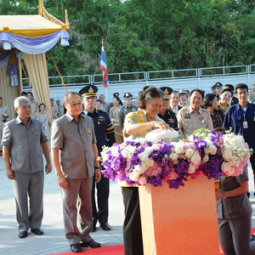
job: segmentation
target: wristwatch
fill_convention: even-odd
[[[101,168],[96,166],[95,169],[101,169]]]

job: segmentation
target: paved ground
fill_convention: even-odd
[[[44,208],[44,217],[42,229],[44,230],[45,235],[39,237],[30,233],[28,237],[24,239],[18,238],[18,232],[15,214],[15,204],[13,196],[12,182],[5,177],[5,169],[2,157],[0,157],[0,239],[0,254],[31,255],[44,255],[61,253],[70,251],[69,246],[64,236],[62,210],[62,201],[60,193],[60,189],[57,184],[55,173],[53,172],[45,177]],[[107,232],[102,230],[98,227],[96,232],[91,234],[96,241],[101,242],[103,246],[110,245],[114,245],[123,243],[122,230],[122,225],[124,216],[124,212],[121,193],[121,189],[117,183],[111,183],[110,208],[110,217],[109,222],[112,226],[112,230]],[[254,189],[253,182],[250,182],[250,190],[252,191],[251,200],[254,209],[255,207],[255,199],[253,195]],[[253,227],[255,227],[255,213],[253,213]],[[250,179],[252,179],[251,170],[249,167]]]

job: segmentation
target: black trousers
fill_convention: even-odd
[[[102,174],[101,180],[99,183],[95,183],[95,177],[93,177],[92,194],[92,203],[93,219],[93,223],[95,226],[98,220],[100,224],[101,224],[109,222],[108,221],[108,216],[109,214],[108,209],[109,189],[109,179],[104,177]],[[97,193],[95,195],[95,189],[97,189]]]
[[[250,158],[250,162],[252,167],[254,179],[254,185],[255,183],[255,153],[254,151]]]
[[[125,209],[125,216],[123,229],[124,249],[124,254],[127,255],[143,255],[143,249],[142,234],[141,223],[140,212],[139,199],[138,188],[136,187],[122,187],[123,200]]]

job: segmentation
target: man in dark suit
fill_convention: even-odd
[[[112,125],[111,121],[107,112],[100,110],[96,110],[96,106],[97,96],[96,94],[98,90],[97,86],[89,85],[80,90],[79,93],[83,98],[84,107],[84,111],[85,115],[90,117],[93,119],[95,130],[95,134],[97,141],[97,145],[99,156],[103,146],[112,146],[115,142],[114,129]],[[92,191],[92,198],[93,220],[93,224],[91,232],[96,232],[96,226],[98,220],[102,229],[107,231],[112,230],[108,222],[108,214],[109,184],[109,179],[102,176],[100,183],[93,182]],[[97,190],[97,196],[95,199],[95,187]]]
[[[176,130],[178,130],[178,126],[176,114],[170,109],[169,104],[171,96],[172,91],[173,92],[172,88],[168,87],[160,87],[164,94],[163,106],[162,106],[159,114],[157,115],[162,119],[172,128]]]

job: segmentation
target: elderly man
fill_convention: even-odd
[[[207,129],[212,130],[213,128],[213,123],[210,114],[205,110],[201,108],[200,108],[203,101],[204,96],[204,92],[198,89],[195,89],[191,91],[190,102],[190,106],[186,107],[183,107],[179,112],[177,117],[180,136],[183,139],[187,138],[187,136],[192,134],[195,130],[200,129]]]
[[[16,204],[16,215],[19,231],[19,237],[23,238],[27,237],[29,228],[31,229],[31,232],[37,235],[44,235],[43,231],[40,229],[43,216],[43,187],[44,181],[43,162],[42,151],[47,163],[45,167],[46,174],[50,173],[52,169],[50,161],[49,152],[47,144],[47,139],[43,131],[43,127],[41,121],[33,118],[31,118],[31,103],[29,99],[25,97],[17,97],[14,102],[14,108],[18,115],[18,117],[4,124],[2,144],[3,146],[3,155],[6,167],[7,177],[13,181],[13,185]],[[28,196],[29,198],[29,208],[28,205]]]
[[[83,247],[87,247],[96,248],[102,245],[96,242],[90,237],[89,233],[92,227],[92,210],[91,193],[93,176],[95,175],[96,182],[100,182],[101,176],[99,163],[97,159],[98,155],[93,120],[89,117],[81,115],[82,109],[82,102],[78,93],[74,92],[68,92],[64,98],[64,105],[67,111],[66,114],[53,122],[51,142],[53,161],[56,172],[59,185],[61,189],[63,200],[64,228],[72,252],[81,252]],[[79,211],[79,218],[80,230],[77,225],[77,219]],[[78,201],[78,211],[77,210],[77,203]]]
[[[88,85],[79,91],[79,94],[83,97],[84,109],[85,114],[93,119],[95,130],[95,134],[97,141],[97,146],[99,154],[102,150],[102,146],[112,146],[115,142],[114,129],[111,122],[109,115],[104,111],[95,109],[97,97],[96,92],[97,94],[98,88],[92,85]],[[90,232],[96,232],[96,226],[98,220],[100,225],[103,230],[107,231],[112,230],[108,222],[108,216],[109,212],[108,208],[109,190],[109,179],[102,176],[101,180],[98,184],[93,181],[92,192],[92,198],[93,220],[93,226]],[[95,194],[95,189],[97,190],[97,194]]]

